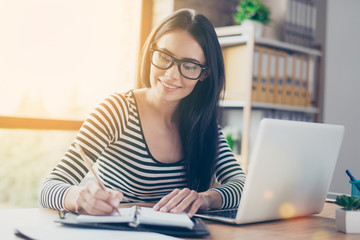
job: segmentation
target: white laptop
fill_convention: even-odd
[[[236,224],[241,224],[304,216],[321,212],[325,201],[339,153],[344,133],[344,126],[324,124],[270,119],[263,119],[260,124],[255,142],[250,158],[248,172],[240,204],[233,217],[225,217],[220,215],[227,214],[229,210],[210,211],[205,213],[197,213],[196,216],[206,219]]]

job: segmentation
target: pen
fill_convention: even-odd
[[[101,188],[102,189],[105,191],[106,191],[106,189],[104,185],[94,170],[91,164],[87,158],[85,154],[79,144],[75,143],[75,146],[79,152],[82,159],[85,163],[88,169],[94,176],[97,182]],[[117,209],[119,208],[114,207],[115,211],[120,215],[121,215],[119,210]]]
[[[346,173],[349,177],[351,181],[356,182],[357,179],[353,176],[349,170],[348,169],[345,171]],[[360,186],[358,184],[354,183],[358,190],[360,191]]]

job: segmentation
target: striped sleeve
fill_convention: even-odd
[[[215,168],[215,174],[217,181],[222,185],[211,189],[220,193],[222,197],[222,209],[230,208],[234,208],[238,207],[245,182],[246,176],[230,149],[220,127],[219,128],[219,154]]]
[[[124,129],[124,125],[128,118],[128,104],[123,95],[113,94],[106,99],[96,108],[93,111],[85,121],[75,139],[61,160],[46,179],[40,189],[40,195],[39,197],[40,203],[43,207],[61,210],[65,209],[64,202],[65,196],[72,185],[79,185],[82,180],[88,171],[73,143],[78,143],[82,148],[93,165],[110,143],[121,134],[122,129]]]
[[[71,185],[64,183],[60,181],[49,181],[48,183],[44,183],[44,184],[41,191],[40,198],[40,202],[43,207],[47,208],[51,208],[59,210],[66,210],[64,206],[64,198],[71,186]]]

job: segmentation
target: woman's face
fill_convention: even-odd
[[[155,94],[160,99],[158,100],[167,101],[178,102],[190,94],[200,79],[201,82],[206,74],[203,72],[199,79],[193,81],[182,76],[179,71],[178,64],[176,63],[168,69],[164,70],[158,68],[151,63],[150,78],[151,87]],[[206,64],[205,57],[201,47],[191,34],[184,30],[174,30],[162,36],[156,43],[156,48],[163,51],[180,60],[187,60],[204,65]]]

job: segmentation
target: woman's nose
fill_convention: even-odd
[[[170,68],[166,70],[165,75],[172,79],[180,79],[181,75],[179,71],[179,68],[178,63],[174,63]]]

